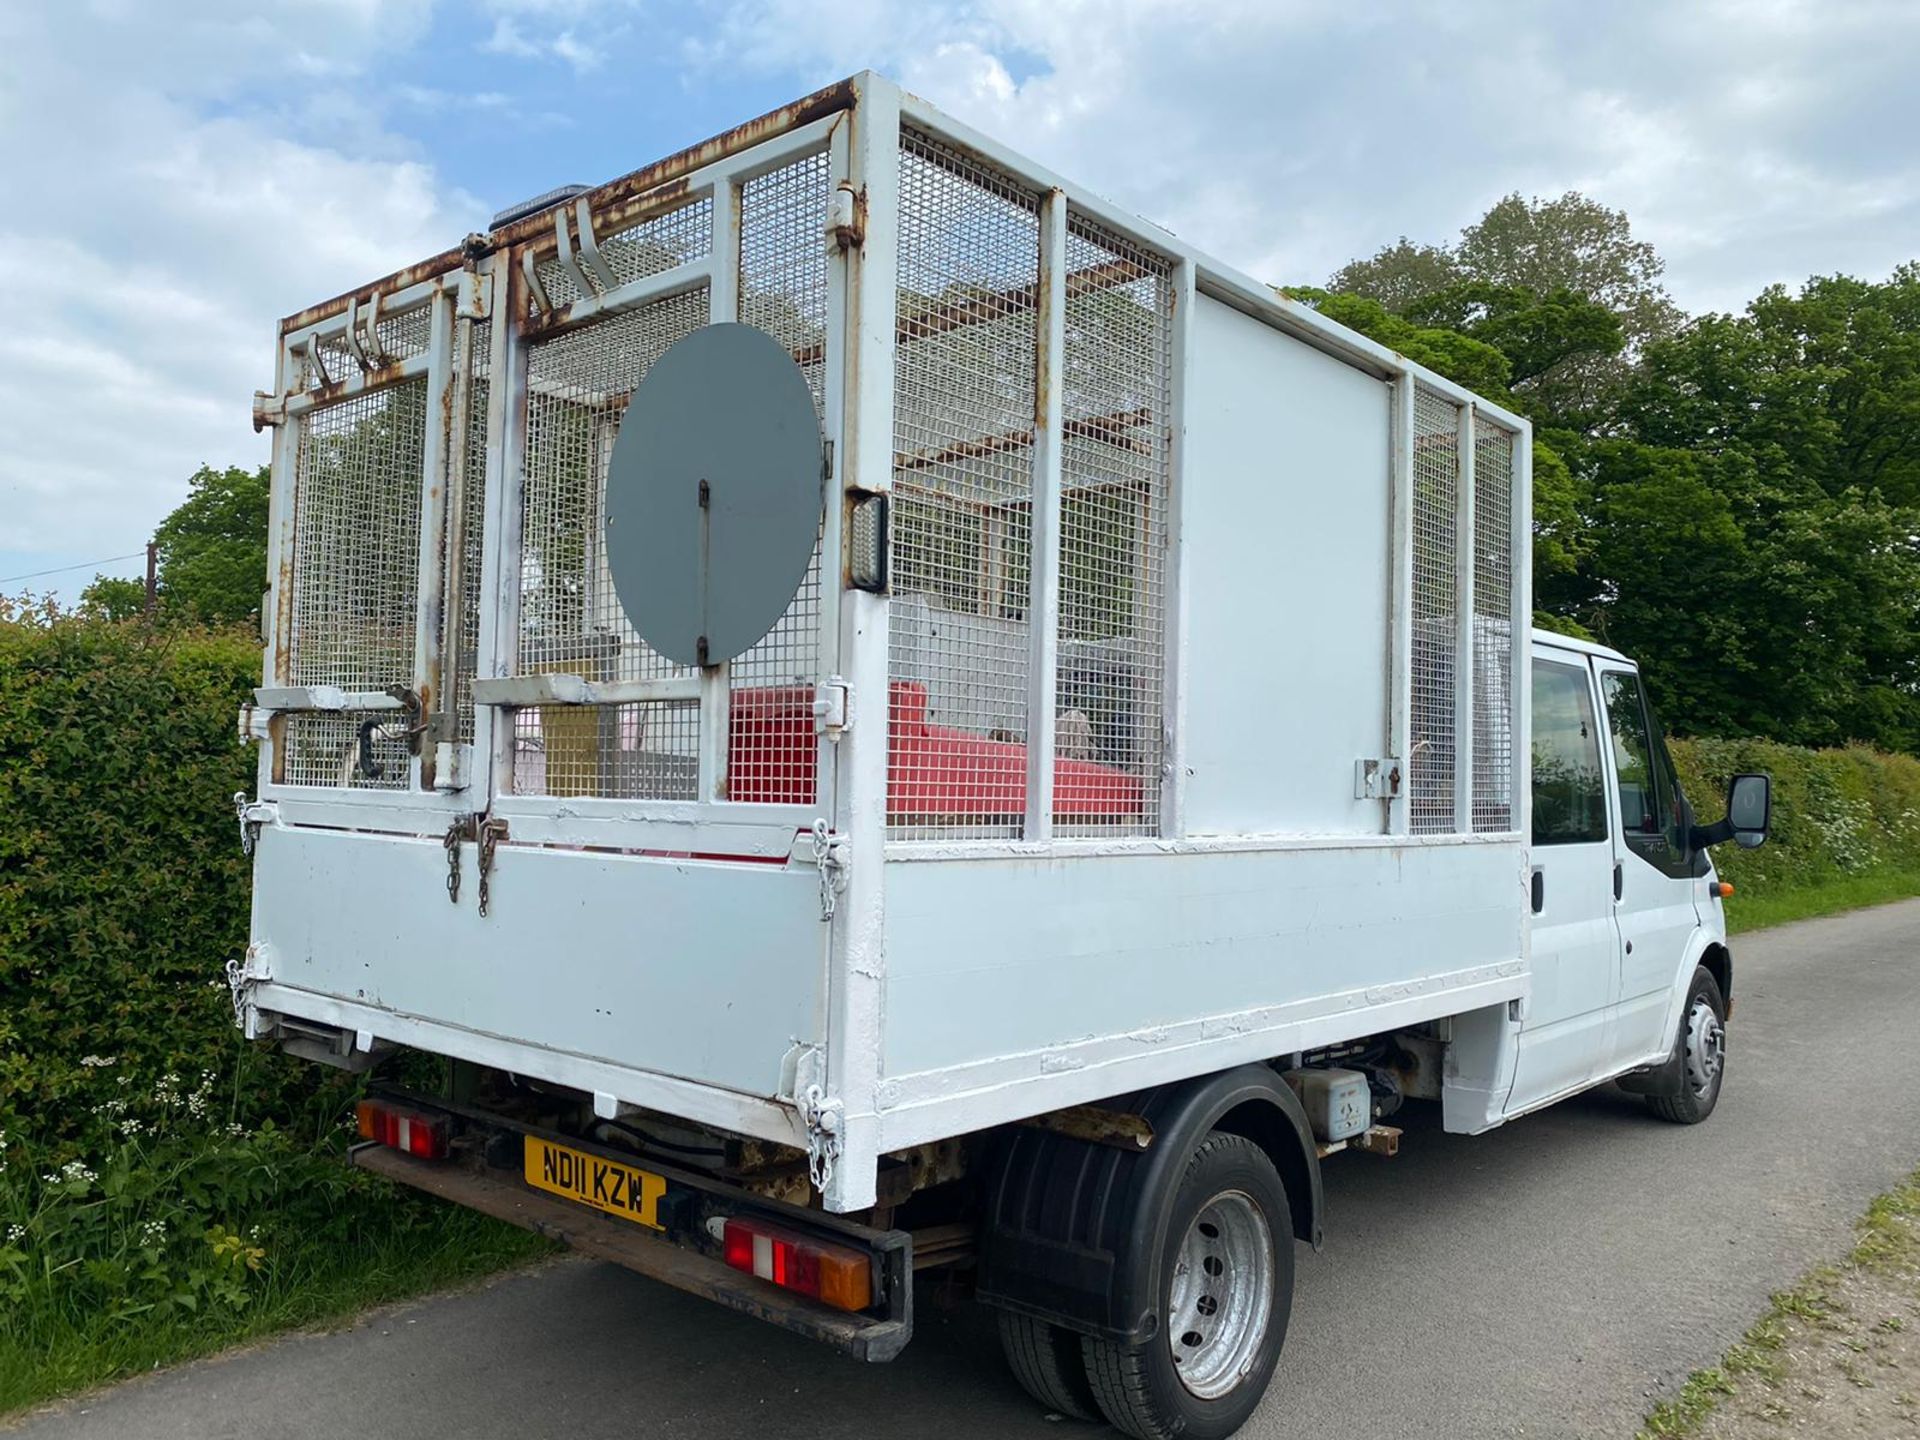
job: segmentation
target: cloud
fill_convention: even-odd
[[[627,34],[627,26],[620,22],[608,23],[606,17],[627,8],[617,3],[592,4],[581,0],[496,0],[492,7],[497,12],[492,30],[479,46],[481,52],[528,60],[556,59],[570,66],[577,75],[596,70],[605,62],[607,47]],[[528,17],[539,20],[548,29],[556,18],[573,20],[541,39],[530,35],[521,20]],[[591,39],[583,31],[591,27]]]
[[[1552,195],[1574,187],[1621,208],[1666,257],[1675,297],[1690,308],[1738,308],[1764,285],[1842,268],[1879,276],[1920,248],[1919,86],[1911,84],[1911,57],[1920,51],[1920,7],[1877,0],[1723,0],[1686,6],[1533,5],[1521,10],[1484,0],[1421,8],[1246,0],[1170,4],[1170,0],[938,0],[910,7],[860,0],[825,8],[798,0],[732,0],[686,53],[710,77],[737,67],[803,70],[808,84],[872,65],[962,118],[1266,279],[1312,281],[1401,234],[1444,241],[1507,192]]]
[[[486,218],[480,204],[446,185],[400,138],[382,131],[358,80],[378,57],[418,42],[427,21],[425,6],[360,0],[316,0],[281,12],[222,5],[15,7],[0,26],[0,167],[9,202],[0,212],[0,285],[10,297],[7,323],[0,327],[0,499],[7,552],[107,554],[137,548],[186,492],[186,478],[200,463],[263,463],[267,444],[251,432],[248,397],[271,380],[274,318],[441,248]],[[355,114],[352,127],[327,119]]]

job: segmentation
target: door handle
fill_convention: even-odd
[[[1539,914],[1543,911],[1544,903],[1544,871],[1539,867],[1534,867],[1531,874],[1531,905],[1532,913]]]
[[[1613,867],[1613,896],[1616,903],[1622,900],[1624,880],[1623,867],[1622,862],[1616,861]]]

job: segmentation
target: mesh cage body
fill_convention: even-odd
[[[1460,497],[1459,407],[1421,386],[1414,403],[1412,523],[1412,606],[1409,782],[1410,786],[1410,828],[1414,834],[1446,833],[1455,829],[1456,679],[1458,644],[1458,509]]]
[[[705,287],[665,297],[534,344],[529,348],[521,544],[518,667],[521,674],[571,674],[593,681],[662,680],[696,673],[661,656],[633,630],[615,594],[602,541],[605,481],[618,425],[632,390],[669,346],[708,322],[709,300]],[[686,799],[672,765],[642,766],[622,763],[630,746],[671,746],[655,754],[691,763],[697,756],[697,725],[644,723],[629,725],[603,723],[591,707],[541,706],[517,712],[512,790],[519,794],[599,795],[614,798]],[[624,708],[638,713],[681,703],[644,702]],[[556,778],[575,789],[553,789]]]
[[[291,684],[332,685],[360,692],[413,681],[423,466],[427,416],[425,380],[413,380],[310,412],[300,420],[293,502],[296,520],[287,668]]]
[[[1037,197],[940,144],[909,132],[902,139],[900,175],[891,547],[889,836],[893,838],[1018,837],[1024,824],[1028,685],[1033,437],[1035,416],[1039,218]]]
[[[1476,417],[1473,435],[1475,462],[1473,537],[1474,604],[1471,627],[1473,666],[1474,734],[1472,785],[1472,826],[1475,832],[1504,832],[1515,828],[1514,809],[1513,658],[1514,654],[1513,573],[1514,434]]]
[[[1066,253],[1062,474],[1056,699],[1054,818],[1060,834],[1157,834],[1162,761],[1165,580],[1170,465],[1171,263],[1069,213]]]
[[[805,377],[819,413],[823,414],[830,271],[821,229],[833,189],[829,155],[821,150],[744,181],[739,190],[740,250],[737,265],[738,319],[768,332],[785,344]],[[766,636],[729,664],[730,697],[726,795],[734,801],[809,804],[817,798],[816,738],[811,710],[813,683],[820,677],[821,577],[817,537],[812,558],[793,600]]]

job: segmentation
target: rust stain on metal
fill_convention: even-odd
[[[660,203],[676,181],[684,191],[686,175],[759,143],[833,114],[852,109],[856,100],[854,82],[848,78],[673,155],[590,190],[583,196],[595,218],[618,224],[628,204]],[[552,211],[542,211],[490,232],[381,279],[296,312],[281,321],[282,334],[344,313],[349,302],[364,303],[375,293],[387,293],[440,276],[460,266],[467,257],[540,240],[553,234]]]
[[[1146,1150],[1152,1145],[1155,1133],[1150,1122],[1140,1115],[1092,1105],[1082,1105],[1051,1112],[1022,1121],[1022,1125],[1051,1131],[1093,1143],[1103,1144],[1130,1151]]]
[[[365,371],[359,375],[348,375],[306,392],[316,409],[362,391],[377,389],[409,378],[405,373],[406,359],[401,359]]]

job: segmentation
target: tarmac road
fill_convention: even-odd
[[[1920,900],[1736,939],[1729,1079],[1715,1118],[1694,1130],[1660,1124],[1611,1089],[1584,1096],[1480,1138],[1453,1137],[1414,1117],[1396,1160],[1344,1154],[1327,1162],[1328,1244],[1318,1256],[1302,1251],[1292,1329],[1274,1386],[1245,1436],[1630,1436],[1647,1409],[1738,1338],[1776,1290],[1847,1246],[1852,1221],[1868,1200],[1920,1164]],[[1112,1434],[1042,1416],[1004,1371],[989,1316],[921,1290],[917,1338],[894,1364],[867,1368],[611,1267],[570,1260],[370,1316],[342,1333],[296,1337],[129,1383],[25,1421],[20,1432],[40,1440],[342,1440],[536,1440],[600,1436],[912,1437]]]

